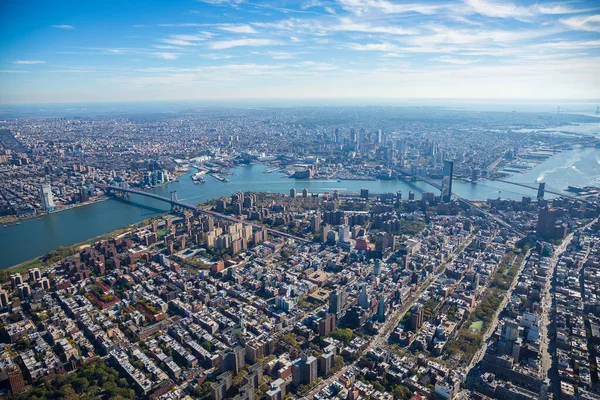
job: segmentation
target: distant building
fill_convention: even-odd
[[[316,380],[318,376],[317,358],[310,356],[304,356],[301,358],[296,360],[292,365],[292,380],[293,384],[297,387],[303,384],[308,384]]]
[[[361,289],[361,291],[359,295],[358,302],[359,306],[364,309],[368,309],[370,305],[370,297],[367,290],[367,286],[363,285]]]
[[[41,273],[38,267],[33,269],[29,270],[29,280],[33,282],[34,282],[38,281],[41,277]]]
[[[411,329],[416,330],[420,329],[423,324],[424,317],[424,313],[423,306],[421,304],[417,304],[412,307],[411,321]]]
[[[559,210],[553,208],[545,207],[539,209],[538,218],[536,229],[536,234],[544,239],[548,240],[561,239],[565,237],[567,233],[567,228],[566,224],[558,224]]]
[[[6,290],[0,289],[0,304],[2,307],[6,307],[8,305],[9,301],[8,292],[7,294]]]
[[[221,400],[226,398],[227,391],[231,388],[232,384],[232,372],[225,372],[217,377],[217,381],[211,385],[211,396],[212,400]]]
[[[53,198],[52,189],[50,184],[42,184],[40,188],[41,206],[41,208],[45,211],[51,211],[55,209],[54,199]]]
[[[350,227],[347,225],[341,225],[338,230],[339,237],[339,241],[344,242],[349,242],[350,240]]]
[[[24,382],[23,375],[21,369],[16,365],[14,364],[7,368],[7,373],[10,387],[13,397],[17,397],[18,396],[26,391],[26,387]]]
[[[381,294],[379,299],[378,310],[378,320],[381,322],[385,322],[386,301],[385,295]]]
[[[336,289],[331,292],[329,296],[329,313],[330,313],[336,316],[336,318],[340,318],[345,304],[344,293],[342,290]]]
[[[373,270],[373,274],[376,276],[378,276],[381,274],[382,264],[381,260],[376,258]]]
[[[245,363],[245,351],[244,347],[237,346],[223,354],[222,353],[221,371],[231,371],[236,374],[244,367]]]
[[[319,369],[321,373],[325,375],[329,373],[329,372],[334,366],[335,354],[331,352],[324,352],[319,358]]]
[[[311,230],[313,234],[315,234],[319,232],[319,230],[321,222],[321,217],[319,213],[312,215],[310,222],[311,224]]]
[[[451,200],[452,191],[453,169],[453,161],[449,161],[445,160],[444,163],[444,168],[442,182],[441,196],[443,202],[450,202]]]
[[[323,337],[328,335],[335,329],[336,325],[336,317],[334,314],[326,313],[324,317],[319,321],[319,335]]]

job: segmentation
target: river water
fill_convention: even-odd
[[[167,203],[134,194],[129,200],[113,199],[50,214],[24,221],[17,225],[0,228],[0,241],[2,249],[0,268],[6,268],[46,253],[55,248],[74,244],[141,221],[168,211],[170,207]],[[164,186],[151,189],[153,193],[169,197],[172,190],[176,190],[180,201],[193,204],[222,196],[227,196],[238,191],[261,191],[288,193],[292,186],[300,192],[304,187],[310,192],[332,192],[336,189],[342,192],[359,192],[361,188],[368,188],[371,193],[381,193],[402,191],[404,197],[408,197],[408,191],[413,190],[417,199],[425,191],[437,192],[424,182],[382,181],[356,181],[316,180],[300,181],[289,179],[278,173],[265,173],[266,167],[262,165],[252,165],[235,168],[233,175],[228,176],[229,182],[221,182],[207,175],[205,184],[195,185],[190,178],[191,173],[180,177],[179,181]],[[600,186],[600,150],[591,148],[580,148],[560,153],[522,174],[515,174],[506,180],[536,186],[538,181],[544,181],[549,190],[563,191],[568,185],[591,185]],[[453,191],[463,197],[475,200],[494,198],[520,199],[524,195],[535,197],[536,191],[505,183],[490,181],[483,181],[476,184],[465,182],[453,182]]]

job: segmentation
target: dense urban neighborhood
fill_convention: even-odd
[[[597,187],[548,188],[543,180],[522,186],[530,192],[519,199],[493,198],[484,201],[464,198],[452,189],[459,182],[489,182],[526,171],[562,152],[597,146],[599,140],[592,135],[563,134],[552,129],[563,124],[587,121],[584,116],[472,113],[433,110],[439,120],[412,110],[397,110],[404,118],[398,120],[388,108],[356,109],[364,123],[342,117],[349,109],[332,110],[229,110],[227,116],[207,110],[186,116],[9,119],[3,122],[1,180],[5,218],[43,217],[78,204],[110,198],[129,203],[147,197],[171,206],[171,210],[91,240],[58,249],[0,273],[0,396],[27,399],[178,399],[191,398],[251,400],[316,399],[600,399],[597,353],[600,340],[600,317],[595,290],[600,267],[600,206]],[[238,191],[193,205],[172,191],[169,198],[150,189],[180,179],[190,179],[202,189],[205,175],[226,183],[237,166],[263,163],[266,172],[286,175],[286,191]],[[366,186],[359,191],[335,190],[312,192],[305,185],[321,178],[333,180],[386,180],[402,182],[415,190],[374,193]]]

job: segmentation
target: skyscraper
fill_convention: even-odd
[[[321,222],[321,218],[320,214],[317,213],[312,216],[310,221],[311,223],[311,230],[313,234],[315,234],[319,232]]]
[[[452,193],[453,168],[453,161],[449,161],[445,160],[444,163],[444,168],[442,182],[441,194],[443,202],[450,202]]]
[[[358,299],[358,303],[360,307],[364,309],[368,309],[370,305],[370,300],[366,285],[363,285]]]
[[[337,319],[340,317],[344,307],[344,291],[336,289],[330,293],[329,298],[329,312],[335,315]]]
[[[349,242],[350,240],[350,227],[347,225],[341,225],[338,230],[339,236],[339,240],[342,242]]]
[[[375,262],[373,270],[373,274],[378,277],[381,273],[382,265],[381,259],[376,259]]]
[[[536,234],[546,240],[561,239],[565,237],[567,232],[567,228],[566,224],[558,224],[559,216],[559,210],[554,208],[545,207],[539,209],[538,215],[538,219],[536,227]]]
[[[421,304],[417,304],[415,305],[414,305],[411,311],[412,312],[411,317],[411,328],[412,330],[416,330],[420,329],[423,323],[424,314],[423,307]]]
[[[385,295],[381,294],[379,299],[378,310],[378,320],[381,322],[385,322],[386,301]]]
[[[296,360],[292,365],[292,380],[293,384],[297,387],[302,384],[308,384],[312,382],[317,379],[318,370],[317,361],[316,357],[310,356],[304,356],[301,358]]]
[[[42,184],[40,188],[41,206],[44,211],[50,211],[54,210],[55,206],[53,198],[52,189],[50,184]]]

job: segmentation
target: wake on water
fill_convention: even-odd
[[[555,167],[542,172],[541,172],[536,180],[537,183],[543,181],[547,174],[551,174],[559,170],[560,169],[565,169],[570,168],[574,170],[579,173],[584,174],[574,165],[578,162],[582,160],[581,156],[578,156],[574,157],[568,161],[563,165],[559,167]],[[598,159],[597,162],[600,163],[600,159]]]

